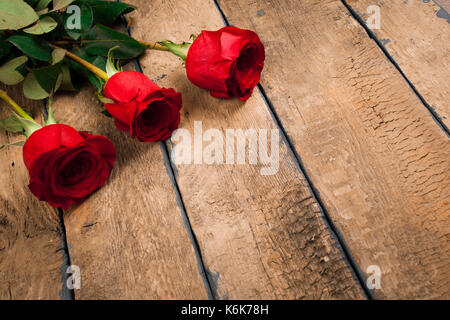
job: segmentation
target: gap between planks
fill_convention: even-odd
[[[307,183],[310,192],[314,200],[317,204],[320,210],[324,222],[333,239],[336,239],[336,245],[342,254],[344,261],[348,264],[349,268],[368,299],[373,300],[377,300],[374,290],[368,288],[366,284],[367,282],[366,276],[352,255],[348,246],[341,232],[332,219],[327,210],[322,200],[318,191],[315,187],[307,173],[302,160],[295,148],[277,113],[273,104],[267,95],[262,85],[258,83],[257,87],[261,94],[276,126],[279,130],[283,141],[285,142],[292,159],[296,165],[298,170]],[[231,26],[226,16],[217,1],[213,0],[215,5],[219,12],[226,26]]]
[[[61,300],[75,300],[75,294],[74,289],[69,289],[67,285],[69,278],[73,275],[68,273],[68,268],[72,266],[71,262],[67,240],[66,235],[66,231],[64,221],[64,213],[62,209],[56,209],[59,217],[59,225],[61,232],[61,241],[63,261],[61,268],[62,279]]]
[[[358,282],[358,287],[364,292],[364,288],[363,284],[358,280],[360,280],[357,276],[348,260],[345,259],[345,256],[343,256],[343,250],[341,245],[335,241],[337,237],[331,230],[325,219],[324,223],[327,229],[326,229],[332,238],[333,236],[334,245],[336,249],[340,250],[339,256],[345,261],[345,266],[355,281]],[[297,162],[293,154],[292,149],[289,149],[289,145],[287,148],[291,158],[296,166],[298,171],[304,176],[304,172],[302,172],[300,163]],[[308,189],[312,199],[314,196],[313,189],[310,184],[306,181]],[[269,113],[271,113],[272,123],[277,124],[269,108]],[[322,222],[325,218],[323,212],[320,212]],[[263,100],[267,108],[269,104],[267,100]],[[369,298],[375,298],[369,296],[369,294],[365,292],[365,296]],[[263,92],[260,90],[261,95],[263,99],[264,99]],[[220,8],[216,6],[216,7],[220,15]],[[315,204],[319,205],[316,199]],[[276,126],[279,128],[280,130],[280,126]],[[258,88],[261,89],[261,87]],[[365,281],[362,282],[365,283]],[[222,17],[223,19],[223,14]]]
[[[199,271],[204,283],[206,292],[209,299],[213,300],[217,297],[217,293],[213,291],[201,254],[197,239],[192,229],[184,204],[180,191],[175,178],[173,169],[167,147],[164,142],[160,142],[161,150],[163,154],[163,161],[168,175],[173,187],[178,205],[181,212],[184,224],[195,253],[198,265]],[[70,253],[67,242],[63,210],[58,209],[60,227],[62,232],[63,256],[63,263],[61,267],[62,279],[63,284],[62,285],[61,298],[64,300],[75,300],[75,295],[74,290],[68,289],[66,285],[69,275],[66,271],[71,264]],[[131,27],[126,30],[127,22],[126,18],[122,14],[121,18],[122,26],[131,37]],[[138,60],[134,58],[134,63],[137,70],[142,73],[142,69]],[[47,118],[48,113],[46,105],[44,101],[44,113]],[[116,2],[120,2],[120,0],[116,0]]]
[[[329,213],[342,231],[354,257],[363,269],[374,263],[382,266],[385,279],[383,290],[377,292],[377,296],[384,298],[428,296],[437,290],[435,297],[445,293],[445,262],[438,257],[446,257],[445,229],[441,223],[433,223],[426,215],[434,216],[445,221],[447,201],[442,183],[446,178],[444,165],[448,156],[442,147],[448,140],[444,132],[431,120],[427,111],[398,72],[339,1],[331,1],[308,0],[301,4],[297,1],[251,1],[243,0],[218,1],[231,23],[256,30],[267,42],[271,64],[267,66],[261,84],[265,87],[286,129],[302,156],[308,173],[319,190]],[[297,64],[310,59],[310,64]],[[433,250],[442,252],[433,257]]]
[[[176,198],[177,203],[181,213],[184,225],[190,241],[195,253],[196,259],[198,265],[199,273],[202,278],[208,298],[211,300],[215,300],[218,296],[217,290],[214,290],[210,280],[210,277],[204,263],[199,245],[188,216],[178,183],[175,177],[175,170],[170,159],[170,155],[167,147],[166,142],[159,142],[163,156],[163,160],[167,174],[171,182]],[[131,37],[132,27],[127,28],[128,24],[125,16],[121,15],[122,26]],[[143,74],[143,71],[140,63],[138,59],[134,59],[135,68],[139,72]],[[120,2],[120,0],[115,1]]]
[[[61,233],[61,242],[62,262],[61,269],[60,267],[62,285],[61,292],[60,291],[61,300],[75,300],[75,294],[73,289],[69,289],[67,286],[68,281],[72,274],[67,272],[69,267],[71,267],[71,262],[69,250],[67,241],[65,224],[64,223],[64,213],[62,209],[58,208],[55,210],[58,216],[59,221],[59,226]],[[43,103],[43,109],[44,117],[48,119],[48,110],[46,101],[44,98]]]
[[[214,300],[218,297],[217,290],[213,290],[210,280],[210,276],[205,267],[198,242],[189,220],[178,184],[175,178],[175,173],[170,158],[167,146],[164,142],[160,142],[160,147],[163,154],[163,161],[168,175],[175,193],[177,203],[181,212],[184,225],[190,241],[195,253],[200,276],[202,277],[207,295],[209,300]],[[71,264],[70,251],[67,242],[66,231],[64,221],[64,215],[63,210],[58,209],[60,227],[62,234],[63,262],[61,267],[62,279],[62,285],[61,298],[64,300],[75,300],[75,291],[67,288],[66,284],[71,273],[66,273],[67,269]],[[122,14],[121,18],[122,26],[131,37],[131,27],[126,30],[127,22],[126,18]],[[134,59],[134,63],[137,70],[142,73],[142,68],[138,60]],[[44,101],[44,114],[47,118],[48,113],[46,104]],[[120,0],[116,0],[116,2],[120,2]]]
[[[450,133],[449,129],[441,119],[437,113],[425,99],[415,86],[409,79],[392,56],[389,53],[386,48],[381,42],[378,38],[376,34],[368,27],[366,23],[356,11],[349,5],[348,5],[346,0],[340,0],[345,7],[353,18],[363,27],[367,34],[376,44],[381,50],[388,60],[397,70],[412,90],[429,112],[432,118],[441,129],[446,133],[447,137],[450,137]]]
[[[307,174],[300,156],[295,149],[275,110],[274,106],[267,96],[263,87],[258,83],[258,88],[262,95],[275,124],[280,131],[283,139],[286,143],[292,158],[296,164],[299,171],[308,183],[308,187],[314,199],[318,204],[322,214],[322,217],[331,235],[337,242],[336,244],[341,251],[352,272],[368,298],[372,299],[376,299],[374,292],[365,285],[366,281],[365,275],[353,258],[347,245],[340,231],[335,224],[326,210],[318,192]],[[174,168],[172,164],[166,142],[160,142],[160,146],[163,153],[165,166],[175,192],[178,204],[180,208],[185,227],[196,255],[200,274],[204,280],[205,288],[210,299],[215,299],[218,295],[212,288],[208,273],[206,269],[202,258],[201,251],[189,220],[178,184],[175,178]],[[374,40],[389,60],[396,68],[403,77],[431,114],[433,118],[444,131],[449,135],[448,128],[440,120],[433,110],[405,75],[393,58],[389,55],[384,47],[373,33],[353,10],[353,9],[346,4],[345,0],[341,0],[344,5],[354,18],[363,26],[370,38]],[[63,238],[66,257],[62,268],[66,267],[70,265],[70,259],[69,250],[65,241],[65,229],[62,211],[59,211],[60,215],[60,221],[63,232]],[[222,17],[225,24],[229,25],[228,20],[216,0],[214,0],[214,4]],[[73,291],[66,288],[64,278],[63,273],[63,289],[66,289],[65,298],[74,299],[74,295]],[[135,60],[135,64],[138,71],[143,73],[139,61]],[[124,27],[127,25],[125,17],[121,17]],[[127,31],[131,36],[131,27]]]

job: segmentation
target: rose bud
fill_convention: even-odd
[[[85,132],[79,132],[69,126],[62,124],[51,124],[43,127],[33,132],[26,141],[23,150],[23,158],[30,175],[29,187],[32,193],[42,201],[47,201],[50,205],[66,210],[74,204],[80,203],[84,200],[93,192],[104,184],[110,175],[116,156],[116,152],[114,146],[110,140],[103,136],[90,134]]]
[[[210,91],[211,96],[222,98],[228,98],[235,96],[244,101],[250,97],[254,88],[258,83],[264,66],[265,54],[264,46],[255,32],[234,27],[228,26],[216,31],[203,31],[195,39],[192,44],[187,42],[181,44],[177,44],[170,41],[157,42],[159,43],[147,46],[152,49],[161,50],[160,46],[164,47],[185,61],[186,72],[189,80],[197,86]]]
[[[181,94],[170,88],[160,88],[146,76],[138,72],[132,71],[124,71],[113,74],[107,82],[104,92],[105,98],[112,100],[111,103],[105,103],[106,110],[114,117],[116,127],[122,131],[129,131],[132,137],[137,139],[142,142],[152,142],[166,140],[171,136],[174,130],[178,128],[180,121],[180,111],[182,104],[182,99]]]

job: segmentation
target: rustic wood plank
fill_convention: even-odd
[[[404,1],[400,0],[395,1],[385,0],[360,0],[358,1],[349,1],[351,6],[361,16],[367,13],[367,8],[372,5],[379,5],[381,16],[380,29],[373,29],[377,37],[381,42],[419,92],[434,109],[445,125],[450,129],[450,106],[449,102],[450,90],[450,45],[450,15],[450,0],[435,0],[431,1],[415,0]]]
[[[374,293],[381,298],[449,298],[449,201],[449,141],[444,132],[440,129],[397,71],[361,27],[350,15],[342,3],[336,0],[308,0],[304,1],[284,0],[267,1],[257,0],[224,0],[219,3],[230,23],[257,31],[266,45],[267,58],[262,82],[281,120],[302,158],[312,181],[318,189],[328,211],[341,230],[353,254],[364,271],[371,265],[378,265],[382,271],[381,288]]]
[[[63,259],[61,251],[61,234],[57,212],[50,206],[34,197],[28,188],[29,179],[28,172],[23,162],[22,153],[22,147],[13,147],[0,150],[0,299],[61,299],[60,292],[63,285],[60,268],[63,264]],[[21,87],[6,87],[2,86],[1,89],[6,90],[10,96],[22,106],[35,115],[42,114],[43,107],[42,102],[37,102],[24,99]],[[0,137],[0,145],[16,141],[23,140],[23,136],[7,133],[1,128]],[[1,119],[9,116],[9,108],[4,102],[0,100],[0,115]]]
[[[86,88],[77,94],[58,95],[54,102],[56,119],[62,123],[69,124],[80,130],[86,130],[107,136],[113,141],[117,151],[117,160],[112,174],[106,185],[81,204],[65,213],[65,222],[67,237],[72,264],[80,266],[82,279],[81,290],[75,290],[75,299],[206,299],[207,295],[195,256],[194,250],[189,240],[176,200],[175,194],[165,168],[159,144],[140,143],[125,133],[119,132],[115,127],[112,120],[101,114],[102,107],[96,97],[95,91],[91,88]]]
[[[244,299],[365,298],[363,291],[352,275],[323,220],[321,213],[285,144],[280,143],[280,167],[276,174],[263,176],[260,172],[263,165],[244,164],[240,165],[212,164],[177,164],[177,179],[193,229],[199,242],[216,298]],[[194,121],[202,120],[203,132],[210,128],[217,128],[222,135],[228,129],[272,129],[276,127],[258,89],[246,103],[241,103],[237,99],[227,100],[212,98],[209,93],[194,86],[187,80],[182,62],[170,53],[150,51],[140,60],[146,74],[163,86],[175,88],[183,93],[183,103],[181,127],[193,134]],[[134,14],[132,35],[136,38],[150,41],[168,39],[179,42],[204,29],[214,30],[223,26],[223,22],[217,9],[212,1],[129,1],[140,9]]]

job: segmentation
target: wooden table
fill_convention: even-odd
[[[256,30],[265,45],[267,57],[260,85],[247,102],[214,99],[188,81],[181,61],[164,52],[151,51],[139,59],[138,68],[161,86],[174,88],[184,94],[181,127],[193,132],[194,121],[202,121],[204,129],[281,129],[280,164],[277,174],[262,176],[259,167],[251,164],[175,164],[170,161],[171,142],[143,144],[116,130],[111,120],[99,113],[100,106],[91,87],[87,86],[77,94],[57,95],[54,105],[59,122],[108,136],[116,145],[118,156],[116,168],[107,184],[84,202],[61,215],[49,206],[34,199],[27,187],[28,178],[19,147],[0,151],[0,299],[49,299],[74,298],[66,286],[68,264],[78,266],[81,272],[81,289],[73,291],[78,299],[450,299],[449,221],[450,211],[449,80],[450,62],[449,1],[395,0],[340,1],[336,0],[191,0],[127,0],[140,9],[133,14],[132,37],[149,41],[169,39],[179,42],[204,29],[214,30],[228,24]],[[366,23],[372,14],[366,10],[371,4],[380,7],[380,30],[370,29]],[[380,270],[381,287],[370,290],[367,285],[373,278],[375,268]],[[42,104],[21,99],[19,87],[14,96],[20,103],[35,108],[42,108]],[[3,132],[0,136],[0,144],[15,138]]]

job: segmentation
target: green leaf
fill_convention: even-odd
[[[52,12],[60,10],[68,6],[73,2],[76,0],[53,0],[53,9],[49,12]]]
[[[34,73],[30,72],[26,77],[24,82],[23,85],[23,91],[25,96],[29,99],[35,100],[39,100],[47,98],[50,94],[44,90],[40,85],[36,78]]]
[[[24,79],[21,73],[17,71],[17,69],[28,61],[28,58],[25,56],[20,56],[9,61],[0,67],[0,82],[2,82],[7,85],[15,85],[19,83]]]
[[[6,131],[14,133],[23,132],[23,128],[21,124],[17,122],[17,120],[13,117],[9,117],[9,118],[2,120],[0,120],[0,127],[4,128]]]
[[[61,75],[61,83],[59,87],[59,89],[67,91],[76,91],[76,89],[73,84],[72,81],[70,71],[68,66],[66,65],[62,65],[61,70],[60,77]]]
[[[22,141],[18,141],[11,143],[0,146],[0,150],[1,150],[6,147],[11,146],[23,146],[25,144],[26,140],[20,140]]]
[[[73,12],[63,12],[63,21],[65,29],[68,35],[74,39],[79,40],[82,34],[88,31],[91,27],[93,23],[93,13],[91,7],[79,2],[74,3],[79,6],[80,10],[80,14],[78,18]]]
[[[89,55],[85,49],[80,47],[74,47],[72,53],[94,65],[104,71],[106,71],[106,57],[101,56]],[[75,67],[74,69],[79,69],[91,74],[91,72],[77,63],[75,63],[78,68]]]
[[[146,51],[146,47],[134,39],[127,35],[114,30],[102,25],[96,25],[86,33],[82,44],[89,55],[98,55],[107,57],[110,48],[117,46],[120,46],[115,52],[115,57],[118,59],[131,59],[136,57]]]
[[[126,14],[131,12],[136,9],[136,7],[125,3],[119,2],[104,1],[88,0],[82,0],[83,2],[88,4],[92,9],[94,16],[94,20],[96,24],[110,25],[122,14]]]
[[[61,68],[61,64],[57,62],[57,64],[44,67],[30,70],[30,72],[34,73],[35,77],[42,89],[44,89],[46,92],[51,93],[55,88]]]
[[[87,58],[86,60],[99,68],[104,71],[106,70],[106,58],[102,56],[89,56],[85,57]],[[92,74],[91,72],[88,73]]]
[[[110,78],[115,74],[120,72],[123,70],[119,70],[114,64],[114,59],[113,52],[114,50],[119,48],[119,46],[117,46],[112,48],[111,48],[108,53],[106,67],[106,72],[109,78]]]
[[[52,51],[52,65],[54,65],[60,62],[64,59],[66,52],[66,50],[61,48],[57,48]]]
[[[35,9],[36,11],[40,11],[43,10],[48,7],[48,6],[52,0],[40,0],[36,6]]]
[[[91,73],[87,75],[88,80],[98,89],[101,89],[103,84],[102,79],[101,79],[95,75]]]
[[[22,31],[26,32],[26,33],[38,35],[47,33],[53,30],[57,27],[57,23],[54,19],[49,16],[46,16],[41,19],[34,25]]]
[[[48,10],[50,9],[46,8],[42,10],[35,12],[40,16],[46,14],[50,11]]]
[[[41,128],[42,128],[39,124],[34,121],[28,120],[21,117],[14,112],[13,112],[11,117],[4,120],[0,120],[0,126],[4,128],[6,130],[10,132],[16,133],[20,132],[28,137],[35,131]]]
[[[49,97],[49,99],[52,95],[53,94],[58,91],[61,85],[62,81],[62,73],[60,72],[57,77],[57,79]]]
[[[92,56],[88,54],[83,48],[77,47],[73,47],[72,53],[94,65],[104,71],[106,70],[106,58],[102,56]],[[85,77],[97,88],[102,88],[102,80],[101,80],[91,72],[84,67],[73,61],[69,61],[70,65],[73,70]]]
[[[0,59],[1,59],[9,53],[12,47],[12,46],[9,42],[8,43],[3,35],[4,34],[0,34]]]
[[[31,6],[22,0],[2,0],[0,3],[0,30],[17,30],[27,26],[38,20],[38,16],[35,12]]]
[[[14,112],[12,114],[12,118],[16,120],[23,128],[23,134],[27,137],[31,136],[32,133],[42,128],[42,126],[35,122],[21,117]]]
[[[30,5],[30,6],[34,8],[40,0],[26,0],[24,1]]]
[[[49,62],[51,59],[51,48],[41,42],[39,42],[35,39],[28,36],[22,36],[16,35],[9,38],[8,37],[8,41],[14,45],[26,54],[36,59]]]

